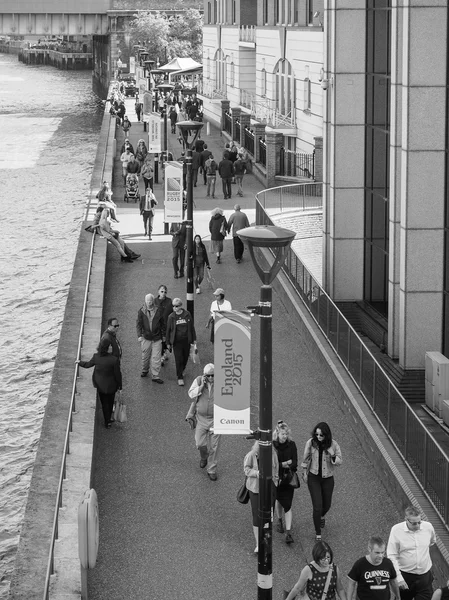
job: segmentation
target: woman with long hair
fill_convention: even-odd
[[[227,221],[221,208],[217,207],[211,213],[211,218],[209,224],[209,230],[211,234],[211,242],[210,251],[216,254],[216,262],[220,265],[221,259],[221,254],[223,251],[223,240],[225,239],[227,228]]]
[[[302,569],[299,579],[284,600],[293,600],[297,597],[307,597],[311,600],[336,600],[337,593],[340,600],[346,600],[347,598],[345,589],[342,583],[340,570],[337,565],[333,564],[333,553],[331,548],[326,542],[318,541],[314,546],[312,552],[312,561]]]
[[[139,139],[136,148],[135,157],[136,159],[139,163],[140,167],[142,167],[146,157],[148,155],[148,151],[144,140],[143,139]]]
[[[290,485],[292,474],[296,472],[298,463],[297,456],[297,447],[291,436],[291,430],[287,424],[279,420],[273,432],[273,445],[277,453],[279,464],[279,483],[276,493],[276,503],[275,507],[278,520],[277,531],[286,534],[285,541],[288,545],[294,542],[293,538],[291,534],[292,522],[292,504],[294,492],[294,488]]]
[[[250,452],[244,457],[244,472],[246,476],[246,486],[249,492],[252,512],[253,531],[256,543],[254,553],[258,553],[258,541],[259,519],[258,503],[259,489],[259,441],[256,440]],[[272,455],[272,506],[274,505],[276,497],[276,490],[279,480],[279,464],[276,451],[273,448]]]
[[[206,265],[208,269],[210,269],[210,265],[208,256],[206,248],[200,236],[196,235],[194,239],[193,250],[194,279],[194,281],[197,295],[201,293],[201,289],[200,286],[203,280],[204,276],[204,270]]]
[[[303,472],[303,480],[307,483],[311,497],[313,508],[313,520],[317,541],[321,541],[321,531],[325,526],[325,517],[331,506],[334,487],[334,468],[342,463],[342,457],[340,448],[337,442],[333,440],[329,424],[321,422],[314,427],[311,438],[306,442],[302,464]]]

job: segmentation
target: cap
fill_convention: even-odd
[[[214,291],[213,295],[215,296],[218,295],[223,295],[224,297],[225,293],[224,290],[222,288],[218,288]]]

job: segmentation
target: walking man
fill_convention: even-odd
[[[222,179],[222,184],[224,199],[231,198],[232,194],[231,184],[234,173],[234,167],[232,162],[229,158],[229,152],[225,152],[224,157],[220,162],[218,166],[218,170],[219,174]]]
[[[390,533],[387,548],[387,556],[392,561],[397,573],[398,583],[402,600],[411,600],[415,598],[419,600],[430,600],[432,596],[432,575],[431,571],[432,563],[430,556],[430,546],[434,545],[436,541],[434,528],[430,523],[422,520],[419,510],[413,506],[408,506],[405,511],[405,521],[393,526]]]
[[[173,298],[173,311],[169,316],[167,322],[167,328],[166,341],[168,351],[173,350],[175,360],[177,377],[179,386],[184,386],[184,373],[189,357],[190,347],[196,340],[196,334],[192,318],[189,312],[182,308],[182,301],[178,298]]]
[[[204,143],[203,149],[201,152],[200,165],[202,169],[203,173],[203,182],[206,186],[207,180],[206,166],[205,165],[207,160],[212,156],[212,152],[208,149],[208,147],[206,143]]]
[[[206,197],[211,197],[215,200],[215,194],[216,174],[218,167],[217,163],[214,159],[212,152],[205,162],[205,171],[207,182],[207,190]]]
[[[144,305],[139,309],[136,324],[137,338],[141,345],[142,357],[142,366],[141,377],[146,377],[151,367],[152,381],[162,385],[163,381],[159,375],[161,367],[162,341],[165,339],[165,324],[162,308],[155,306],[153,294],[146,294]]]
[[[220,439],[220,435],[213,433],[214,403],[214,366],[211,362],[204,367],[203,374],[195,378],[190,387],[188,394],[193,401],[186,416],[187,421],[192,420],[196,417],[195,440],[196,446],[200,453],[200,468],[206,468],[210,481],[217,481],[217,463]]]
[[[184,277],[185,252],[186,250],[186,222],[184,221],[181,223],[172,223],[169,233],[172,235],[172,247],[173,253],[172,262],[174,270],[174,277],[175,279]]]
[[[352,567],[348,575],[348,579],[347,600],[354,600],[358,597],[359,600],[390,600],[390,592],[399,600],[400,594],[397,578],[397,573],[391,560],[385,556],[386,552],[386,546],[384,540],[378,536],[372,536],[369,541],[367,555],[357,560]]]
[[[238,184],[237,195],[243,197],[243,189],[242,185],[244,176],[246,172],[246,164],[239,155],[236,161],[233,163],[236,183]]]
[[[151,187],[148,185],[145,195],[140,197],[140,213],[142,216],[144,224],[145,235],[148,235],[149,240],[151,240],[152,236],[154,212],[154,208],[158,203],[154,194]]]
[[[112,355],[117,357],[120,361],[122,354],[122,349],[119,341],[117,337],[117,330],[119,327],[118,319],[114,317],[107,320],[107,328],[103,334],[102,334],[100,342],[107,340],[110,344],[112,348]]]
[[[244,245],[242,239],[236,234],[239,230],[250,226],[248,218],[246,214],[242,212],[239,204],[234,205],[234,211],[231,215],[228,222],[228,233],[232,230],[234,249],[234,256],[237,263],[241,262],[244,250]]]

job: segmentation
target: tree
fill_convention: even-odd
[[[146,47],[149,53],[149,58],[156,61],[158,57],[163,65],[167,56],[190,57],[201,63],[202,53],[202,35],[203,19],[200,12],[195,9],[187,9],[184,13],[168,17],[164,12],[140,11],[130,23],[129,28],[133,44],[140,43]]]

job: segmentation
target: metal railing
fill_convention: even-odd
[[[275,213],[280,213],[295,210],[303,210],[322,209],[322,182],[302,184],[300,183],[272,188],[263,190],[257,194],[257,200],[264,212]]]
[[[227,132],[230,135],[232,135],[232,117],[231,113],[225,112],[224,115],[223,130]]]
[[[367,347],[331,299],[304,265],[293,249],[289,249],[283,269],[306,307],[337,355],[411,472],[418,484],[449,529],[449,458],[433,436],[425,427]],[[271,204],[275,205],[285,195],[277,188],[262,191],[256,195],[256,224],[269,225],[274,224],[264,208]],[[315,184],[303,184],[308,188]],[[291,188],[298,186],[284,186]]]
[[[259,137],[259,142],[258,140],[259,146],[259,161],[265,168],[266,166],[266,149],[267,147],[265,139],[261,137]]]
[[[245,127],[244,132],[244,148],[254,156],[255,140],[255,135],[253,131],[248,127]]]
[[[70,433],[72,432],[73,414],[76,409],[76,392],[78,372],[78,364],[74,369],[68,422],[67,423],[61,461],[61,465],[56,502],[53,520],[52,533],[45,579],[43,600],[49,600],[49,595],[50,581],[51,575],[55,572],[54,565],[54,552],[55,542],[58,538],[58,532],[59,510],[62,506],[62,492],[64,480],[66,479],[66,458],[70,451]],[[86,316],[89,286],[91,274],[96,235],[92,235],[86,281],[84,293],[82,312],[80,322],[80,328],[76,356],[78,360],[81,355],[81,350],[83,341],[84,327]],[[103,160],[101,181],[103,181],[107,152],[106,146]],[[90,197],[93,197],[91,192]]]
[[[254,26],[248,26],[242,25],[244,26],[240,26],[239,33],[239,41],[244,42],[255,42],[256,38],[256,27]]]
[[[286,114],[280,111],[276,104],[275,100],[256,94],[253,92],[241,89],[240,92],[240,105],[250,110],[251,116],[253,119],[270,124],[270,126],[284,126],[291,127],[295,126],[295,114],[294,110],[290,111]]]
[[[301,153],[297,153],[281,147],[280,158],[280,175],[295,177],[306,177],[314,180],[315,168],[315,150],[312,154]]]
[[[211,99],[226,99],[227,95],[227,91],[226,88],[220,89],[217,88],[214,81],[207,79],[203,78],[198,82],[197,89],[197,93]]]

